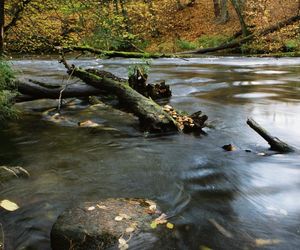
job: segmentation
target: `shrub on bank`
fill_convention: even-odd
[[[15,83],[14,84],[15,73],[7,62],[0,60],[0,123],[8,119],[15,118],[17,117],[17,112],[15,108],[13,106],[13,99],[16,95],[17,93],[17,89]]]

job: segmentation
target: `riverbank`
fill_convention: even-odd
[[[151,6],[144,2],[130,2],[126,4],[127,22],[121,13],[116,12],[114,5],[104,6],[102,16],[97,13],[98,8],[90,3],[85,6],[78,5],[80,11],[66,3],[49,7],[47,10],[37,11],[34,7],[23,13],[21,22],[7,33],[6,40],[6,48],[9,53],[36,53],[41,54],[54,52],[56,46],[78,45],[82,44],[105,50],[137,51],[141,50],[149,52],[172,53],[217,46],[227,41],[237,34],[240,29],[238,18],[232,6],[228,5],[229,20],[225,23],[220,23],[215,20],[213,1],[199,0],[189,7],[179,8],[172,0],[160,1],[153,0]],[[278,31],[263,37],[257,37],[252,41],[244,44],[235,52],[241,54],[260,54],[288,52],[298,52],[300,48],[299,29],[299,21]],[[250,0],[245,9],[246,21],[251,31],[258,31],[296,14],[298,6],[296,2],[291,0],[273,1],[267,5],[262,3],[252,6]]]

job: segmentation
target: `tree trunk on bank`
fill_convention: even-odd
[[[219,23],[224,24],[229,20],[229,15],[227,5],[227,0],[219,0],[221,1],[220,6],[221,6],[221,10],[220,14]]]
[[[279,30],[284,27],[292,24],[300,20],[300,15],[296,15],[286,20],[280,22],[265,29],[261,31],[242,38],[241,39],[232,41],[233,42],[226,43],[216,47],[207,48],[191,51],[181,52],[177,54],[203,54],[211,52],[215,52],[228,49],[232,49],[237,48],[246,43],[254,39],[255,37],[264,36],[268,34]]]
[[[62,49],[65,53],[75,51],[80,52],[89,52],[98,55],[108,58],[120,57],[125,58],[145,58],[143,59],[151,58],[155,59],[156,58],[173,58],[180,57],[179,55],[169,54],[153,53],[153,54],[145,52],[134,52],[114,51],[107,51],[101,50],[86,46],[74,46],[70,47],[66,47]]]
[[[216,19],[218,19],[220,16],[221,11],[220,6],[219,0],[213,0],[214,8],[214,14]]]
[[[214,8],[214,12],[216,20],[218,23],[223,24],[227,22],[229,18],[229,16],[227,6],[227,0],[213,0]]]
[[[5,17],[4,9],[5,5],[5,0],[0,0],[0,56],[2,56],[4,52],[4,33]]]
[[[242,5],[240,0],[231,0],[231,2],[236,12],[239,19],[240,24],[241,26],[242,32],[245,37],[249,35],[250,33],[247,26],[245,21],[244,18],[243,12],[242,8],[243,9],[241,5]]]

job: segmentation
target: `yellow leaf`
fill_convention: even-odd
[[[102,205],[97,204],[97,207],[101,209],[105,209],[103,210],[107,209],[107,207]]]
[[[154,220],[150,225],[151,228],[153,229],[157,228],[157,224]]]
[[[275,245],[281,243],[281,240],[277,239],[256,239],[255,242],[256,246],[261,247],[269,245]]]
[[[120,216],[116,216],[115,219],[115,221],[122,221],[123,219],[124,218]]]
[[[0,203],[0,207],[1,207],[8,211],[14,211],[18,209],[20,207],[17,204],[8,200],[2,200]]]
[[[206,246],[202,245],[200,246],[200,250],[212,250],[212,249]]]
[[[169,229],[173,229],[174,228],[174,224],[168,222],[166,225],[167,228]]]
[[[135,228],[131,227],[127,227],[129,228],[126,228],[126,233],[131,233],[135,231]]]
[[[120,213],[119,216],[125,218],[123,219],[128,219],[128,220],[132,218],[126,214],[122,213]]]
[[[119,244],[124,245],[127,243],[125,239],[123,238],[119,238],[118,242],[119,240]]]

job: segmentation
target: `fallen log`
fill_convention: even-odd
[[[78,68],[73,65],[71,67],[63,57],[61,61],[67,69],[68,74],[77,77],[83,81],[87,84],[92,86],[106,91],[117,96],[123,107],[125,107],[131,112],[135,114],[139,119],[141,126],[143,130],[159,132],[166,131],[172,131],[178,130],[176,122],[170,115],[163,110],[161,106],[160,106],[152,100],[147,98],[131,88],[127,83],[119,82],[114,80],[110,78],[102,77],[96,75],[88,72],[82,69]]]
[[[99,55],[108,58],[120,57],[123,58],[146,58],[144,59],[150,58],[154,58],[152,59],[159,58],[170,58],[181,57],[178,55],[171,54],[157,53],[139,52],[135,52],[115,51],[108,51],[96,49],[88,46],[74,46],[70,47],[64,47],[63,50],[64,53],[72,52],[76,51],[77,52],[83,52],[81,53],[88,52],[97,55]]]
[[[215,52],[223,50],[232,49],[237,48],[246,43],[252,40],[257,37],[266,35],[279,30],[282,28],[292,24],[300,20],[300,15],[298,14],[288,19],[282,21],[263,30],[244,37],[240,39],[232,41],[228,43],[215,47],[205,48],[196,50],[177,53],[177,55],[188,54],[203,54],[211,52]]]
[[[255,121],[251,118],[248,118],[247,123],[251,128],[255,131],[265,140],[266,140],[271,147],[270,148],[271,150],[276,151],[281,153],[285,153],[294,152],[295,150],[295,148],[282,141],[276,137],[275,137],[270,134]]]
[[[147,82],[148,76],[146,72],[143,72],[142,67],[138,66],[140,65],[136,65],[133,67],[133,71],[128,80],[129,86],[135,90],[139,93],[149,98],[149,97],[154,100],[162,98],[167,98],[171,96],[172,94],[171,89],[170,91],[170,86],[165,83],[165,81],[161,81],[156,83],[148,84]],[[100,77],[104,77],[120,82],[127,83],[127,80],[123,78],[120,78],[109,72],[92,68],[87,68],[89,69],[84,69],[88,72],[91,73]]]
[[[40,99],[57,99],[62,98],[83,97],[87,97],[89,96],[103,94],[104,92],[103,90],[84,84],[72,84],[64,86],[45,87],[47,85],[41,86],[41,83],[37,84],[34,80],[23,78],[19,78],[21,79],[16,80],[16,84],[18,87],[18,91],[20,94],[16,96],[15,101],[20,102],[30,101]]]
[[[178,131],[189,131],[189,132],[202,130],[202,129],[207,118],[204,114],[201,119],[197,117],[197,123],[191,118],[186,116],[186,118],[178,114],[166,112],[166,110],[151,99],[148,98],[142,95],[130,87],[128,83],[121,82],[102,76],[97,75],[76,67],[74,65],[70,66],[66,61],[63,55],[61,61],[65,66],[69,75],[75,76],[83,81],[87,84],[105,91],[116,96],[123,107],[124,107],[138,117],[140,122],[141,128],[145,131],[155,132]],[[199,123],[202,118],[202,124]]]

